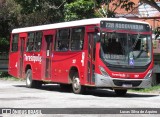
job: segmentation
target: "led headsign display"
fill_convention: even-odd
[[[137,31],[141,32],[150,31],[150,28],[148,24],[133,23],[129,22],[122,22],[108,21],[101,21],[100,25],[101,23],[101,28],[104,28],[114,30],[130,30]]]

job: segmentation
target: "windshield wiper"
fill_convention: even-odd
[[[134,43],[132,47],[132,51],[134,49],[137,43],[140,36],[140,34],[139,32]]]
[[[135,59],[135,56],[133,51],[139,39],[140,35],[140,33],[138,33],[138,34],[133,45],[130,47],[130,52],[132,57],[131,58]],[[136,56],[136,58],[137,58],[137,57]]]

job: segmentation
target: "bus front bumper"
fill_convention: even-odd
[[[144,79],[130,79],[114,78],[109,77],[111,76],[106,76],[108,77],[99,74],[95,74],[95,83],[96,87],[100,87],[115,88],[125,88],[129,89],[136,88],[144,88],[151,87],[151,77]]]

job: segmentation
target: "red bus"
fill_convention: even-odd
[[[126,95],[127,89],[138,88],[145,88],[151,86],[151,80],[153,64],[152,50],[151,29],[149,24],[144,22],[126,19],[124,18],[95,18],[91,19],[88,19],[68,22],[44,25],[29,27],[14,29],[12,32],[11,36],[9,60],[9,73],[13,76],[18,78],[22,78],[26,79],[26,86],[31,88],[34,87],[34,88],[42,86],[42,84],[50,82],[59,84],[63,87],[72,86],[73,92],[77,94],[85,92],[86,87],[110,88],[114,90],[117,95]]]

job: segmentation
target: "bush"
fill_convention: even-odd
[[[5,38],[0,38],[0,52],[4,52],[8,53],[9,51],[9,41]]]
[[[0,78],[8,77],[11,76],[7,73],[9,72],[0,72]]]

